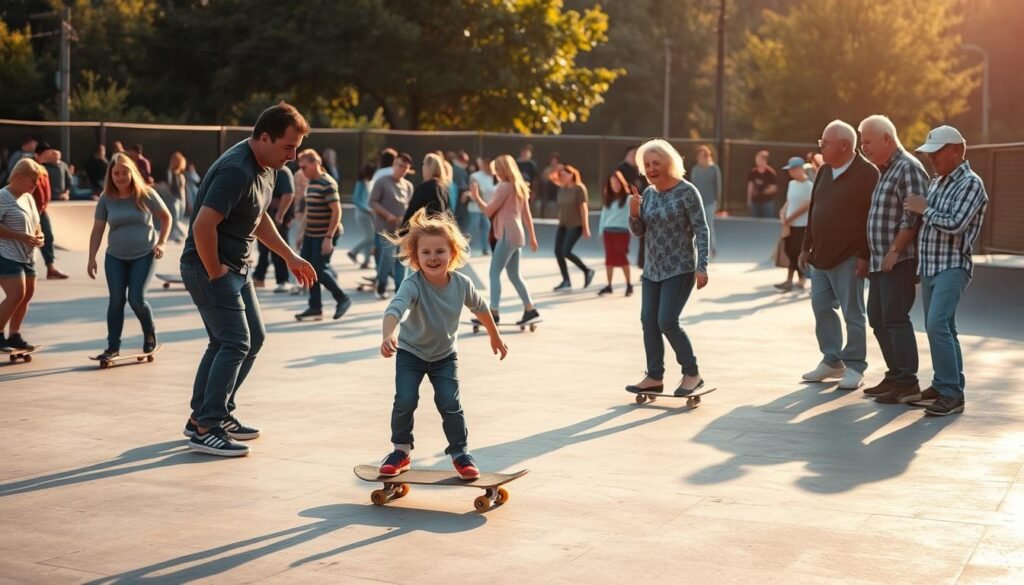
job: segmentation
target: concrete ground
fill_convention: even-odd
[[[707,382],[719,389],[694,411],[670,399],[638,407],[622,387],[641,378],[644,365],[638,295],[624,299],[619,274],[614,297],[596,297],[603,275],[588,290],[556,295],[557,267],[549,254],[527,254],[523,269],[546,321],[536,333],[504,332],[511,351],[504,363],[491,356],[485,336],[464,331],[460,343],[460,374],[473,451],[484,470],[531,471],[509,486],[511,502],[481,515],[473,511],[474,489],[414,487],[407,497],[381,508],[369,504],[373,485],[354,478],[353,465],[378,462],[387,452],[394,363],[379,356],[381,302],[356,292],[353,310],[340,322],[298,323],[291,316],[304,308],[304,297],[260,293],[270,337],[240,395],[239,417],[264,429],[248,458],[230,460],[190,453],[181,434],[195,368],[207,338],[185,290],[151,289],[163,349],[155,362],[100,370],[85,357],[104,349],[106,285],[86,278],[84,253],[64,252],[59,263],[74,276],[66,282],[41,282],[24,333],[31,342],[47,344],[31,364],[0,365],[0,583],[647,583],[1022,583],[1024,578],[1024,407],[1018,396],[1024,377],[1024,318],[1018,305],[1023,271],[981,267],[964,301],[959,320],[969,386],[966,414],[926,419],[919,409],[879,404],[829,384],[801,384],[800,375],[818,362],[807,292],[780,295],[771,287],[782,271],[765,265],[776,227],[756,222],[719,222],[719,254],[707,288],[694,294],[683,315]],[[417,423],[416,465],[447,469],[441,425],[426,385]],[[915,313],[925,382],[932,372],[919,307]],[[868,382],[878,380],[885,367],[870,335]],[[348,290],[362,272],[341,258],[335,263]],[[125,347],[142,346],[137,322],[128,314]],[[506,318],[517,316],[522,307],[505,285]],[[600,248],[589,242],[581,248],[587,261],[598,267]],[[488,259],[476,256],[471,269],[485,278]],[[178,250],[173,248],[159,269],[174,271]]]

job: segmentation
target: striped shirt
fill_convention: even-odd
[[[919,249],[919,275],[929,277],[948,269],[961,268],[973,275],[973,246],[980,233],[988,200],[982,179],[972,171],[968,162],[964,161],[947,176],[933,178],[927,193],[928,208],[924,212],[918,241]]]
[[[928,183],[928,176],[920,161],[900,147],[892,156],[887,163],[880,168],[880,178],[873,192],[867,225],[868,246],[871,254],[869,272],[881,272],[883,262],[900,229],[917,229],[921,217],[904,209],[903,203],[907,196],[912,194],[921,195],[927,193]],[[916,246],[912,241],[899,252],[897,263],[916,257]]]
[[[331,213],[330,202],[340,203],[337,183],[329,174],[325,173],[319,177],[309,181],[305,194],[306,207],[305,224],[305,235],[312,237],[325,237],[329,233]]]
[[[4,187],[0,191],[0,224],[15,232],[33,235],[39,233],[40,217],[32,196],[25,196],[15,197],[8,188]],[[3,258],[25,264],[31,264],[34,260],[34,249],[31,245],[12,239],[0,238],[0,254]]]

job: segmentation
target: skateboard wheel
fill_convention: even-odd
[[[691,397],[693,398],[688,398],[686,403],[688,407],[692,407],[695,408],[700,402],[700,398],[698,397]]]
[[[106,369],[110,367],[110,362],[105,361],[101,361],[100,364],[100,368],[102,369]]]
[[[11,355],[10,358],[10,362],[15,362],[17,361],[17,357],[13,355]]]
[[[400,484],[397,488],[394,497],[398,498],[406,496],[410,491],[410,486],[407,484]]]
[[[527,329],[526,328],[525,326],[520,326],[520,331],[523,332]]]
[[[486,496],[478,496],[474,501],[474,506],[477,512],[483,512],[487,511],[491,507],[491,503],[490,499]]]
[[[537,328],[538,327],[534,324],[531,324],[529,328],[531,332],[535,332]]]
[[[374,490],[371,494],[371,502],[375,505],[381,506],[387,503],[388,497],[384,490]]]
[[[495,502],[500,505],[505,503],[510,499],[509,492],[503,487],[499,487],[497,491],[497,496]]]
[[[480,330],[480,327],[476,325],[474,325],[472,330],[474,334],[478,334]]]
[[[145,356],[140,357],[136,358],[137,360],[137,362],[142,362],[146,360]]]
[[[162,285],[164,289],[169,289],[171,285],[170,284],[169,282],[166,282]]]
[[[155,359],[156,358],[152,355],[150,355],[146,357],[148,362],[153,362]]]
[[[635,402],[638,404],[643,404],[646,400],[647,398],[642,394],[637,394],[635,398]]]

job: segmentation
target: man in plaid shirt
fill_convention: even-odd
[[[865,389],[864,393],[883,403],[904,403],[922,399],[917,376],[919,359],[915,333],[910,317],[916,294],[917,262],[915,241],[921,217],[904,210],[904,201],[909,195],[925,193],[928,182],[928,176],[921,162],[902,147],[893,123],[886,116],[874,115],[863,120],[859,127],[864,156],[879,168],[881,178],[873,191],[867,226],[868,246],[871,254],[869,265],[869,292],[867,314],[887,366],[884,379],[875,386]]]
[[[933,367],[933,385],[922,393],[922,399],[936,399],[925,409],[928,415],[946,415],[963,412],[965,380],[963,372],[963,359],[955,324],[956,309],[973,273],[973,245],[980,233],[988,198],[981,178],[973,172],[965,158],[966,144],[961,134],[953,127],[941,126],[930,131],[926,142],[916,151],[926,153],[937,174],[929,186],[926,197],[912,195],[903,203],[907,209],[921,216],[918,255],[927,331]]]

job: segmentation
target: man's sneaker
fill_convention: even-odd
[[[303,320],[313,320],[317,321],[322,320],[323,315],[321,310],[308,308],[301,313],[295,315],[296,320],[302,321]]]
[[[228,418],[221,422],[221,426],[228,434],[232,438],[236,440],[250,440],[260,437],[260,429],[246,425],[230,414]]]
[[[119,356],[119,349],[107,348],[100,354],[91,359],[93,359],[100,361],[108,361]]]
[[[893,404],[902,404],[917,401],[921,399],[921,390],[918,383],[904,384],[892,383],[889,392],[881,395],[876,396],[875,400],[880,403]]]
[[[198,430],[196,425],[190,417],[187,421],[183,430],[183,436],[190,438],[196,434]]]
[[[944,416],[964,412],[965,401],[963,399],[942,395],[933,403],[925,407],[925,414],[935,416]]]
[[[598,296],[602,296],[608,294],[612,294],[613,292],[612,286],[609,284],[601,289],[598,293]]]
[[[149,354],[156,350],[158,346],[157,340],[155,336],[144,340],[142,351],[145,354]]]
[[[394,477],[409,469],[411,461],[409,454],[401,449],[397,449],[384,458],[378,471],[379,475],[386,477]]]
[[[222,427],[214,427],[204,434],[197,433],[193,435],[189,441],[189,447],[198,451],[214,455],[229,457],[246,456],[249,452],[249,447],[235,442]]]
[[[863,374],[856,371],[850,368],[847,368],[838,385],[838,388],[844,390],[854,390],[863,385]]]
[[[0,351],[6,352],[10,352],[15,349],[9,345],[7,340],[2,331],[0,331]]]
[[[460,478],[464,480],[470,480],[479,478],[480,472],[476,465],[472,456],[468,454],[461,454],[453,459],[453,464]]]
[[[889,393],[893,389],[894,383],[886,379],[884,379],[876,385],[863,389],[863,394],[870,397],[875,397]]]
[[[356,254],[349,250],[346,254],[349,259],[354,263],[358,264],[359,263]]]
[[[15,333],[6,339],[6,345],[11,348],[17,350],[23,350],[30,351],[35,349],[34,345],[28,343],[21,337],[20,333]]]
[[[338,303],[335,311],[333,317],[334,320],[340,319],[349,309],[352,305],[352,300],[348,297],[346,297]]]
[[[596,274],[596,270],[588,268],[585,274],[584,288],[587,288],[592,282]]]
[[[833,367],[821,361],[815,369],[802,375],[802,379],[806,381],[817,382],[821,382],[830,378],[839,378],[843,376],[845,371],[845,367]]]
[[[377,300],[386,300],[390,297],[389,293],[385,292],[377,292],[375,296]]]
[[[916,406],[925,407],[931,404],[939,398],[939,393],[932,387],[930,386],[923,391],[922,391],[919,399],[907,403]]]
[[[279,283],[272,292],[279,294],[282,293],[288,293],[292,291],[292,286],[288,283]]]
[[[562,281],[559,285],[553,288],[553,292],[557,292],[570,289],[572,288],[570,282],[566,280],[567,281]]]
[[[540,318],[539,312],[535,308],[528,310],[524,310],[523,316],[516,324],[521,326],[524,325],[528,325],[539,320]]]

